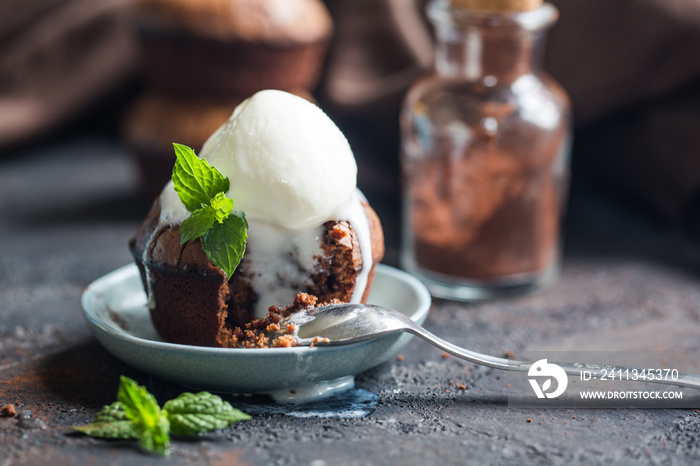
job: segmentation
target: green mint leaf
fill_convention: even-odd
[[[250,416],[232,407],[229,403],[224,401],[218,396],[205,392],[195,394],[189,393],[183,393],[175,399],[166,402],[163,408],[169,419],[172,434],[180,436],[191,436],[227,427],[233,423],[251,418]]]
[[[196,156],[195,152],[189,147],[177,143],[173,144],[176,155],[176,160],[172,174],[174,189],[187,209],[192,213],[208,203],[217,193],[229,191],[229,180],[225,177],[215,168],[210,165],[207,161]]]
[[[180,199],[191,214],[180,226],[181,244],[202,237],[201,245],[208,258],[230,278],[238,266],[245,251],[248,225],[243,212],[232,212],[235,202],[224,194],[229,188],[229,180],[205,160],[199,158],[189,147],[174,143],[176,160],[172,176],[174,187]]]
[[[93,422],[84,426],[74,426],[71,428],[86,435],[94,437],[114,439],[138,439],[139,436],[131,420],[126,417],[126,412],[124,406],[118,401],[108,405],[104,406],[97,414]]]
[[[169,424],[167,416],[162,412],[155,399],[147,390],[128,377],[122,376],[117,398],[124,406],[126,417],[132,421],[134,427],[140,438],[140,445],[142,449],[155,452],[167,457],[169,450]]]
[[[216,221],[222,223],[231,213],[233,209],[234,203],[232,199],[227,198],[223,192],[219,192],[210,201],[210,206],[214,209]]]
[[[193,240],[202,236],[210,229],[217,220],[217,212],[212,207],[207,205],[191,213],[192,214],[183,221],[180,227],[180,243],[183,244],[189,240]]]
[[[203,249],[207,256],[216,266],[221,268],[225,273],[229,280],[240,263],[246,248],[247,232],[248,225],[245,216],[242,212],[233,212],[221,223],[214,223],[211,229],[206,232],[201,241]]]
[[[152,394],[131,379],[122,376],[116,402],[103,407],[97,414],[93,422],[84,426],[74,426],[72,429],[93,437],[116,439],[140,439],[140,444],[142,449],[168,456],[170,440],[169,433],[180,436],[190,436],[226,427],[237,421],[251,419],[250,416],[234,408],[219,397],[206,392],[196,394],[184,393],[175,399],[168,401],[161,410]]]

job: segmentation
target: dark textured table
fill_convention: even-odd
[[[80,310],[80,294],[92,280],[130,261],[126,243],[148,206],[139,199],[136,174],[126,151],[108,140],[77,139],[11,154],[0,161],[0,407],[13,403],[19,415],[0,419],[0,466],[32,464],[135,464],[165,463],[161,458],[139,452],[134,442],[97,440],[70,433],[69,426],[89,422],[100,407],[114,400],[120,373],[145,385],[162,402],[183,390],[126,366],[103,349],[87,329]],[[304,464],[317,466],[339,464],[560,464],[565,463],[604,464],[621,463],[686,464],[700,461],[700,412],[694,409],[528,409],[508,407],[508,386],[501,372],[468,364],[414,339],[398,357],[358,377],[357,386],[376,395],[376,404],[354,418],[341,394],[328,415],[311,407],[276,407],[264,399],[231,397],[225,399],[254,413],[253,419],[192,441],[174,441],[169,464]],[[572,197],[562,275],[555,287],[537,296],[472,305],[435,300],[425,327],[455,343],[497,356],[536,348],[629,350],[660,349],[697,355],[700,348],[700,254],[676,229],[664,227],[591,189],[575,189]],[[375,200],[391,238],[396,234],[397,213]],[[388,262],[396,261],[396,249],[391,247]]]

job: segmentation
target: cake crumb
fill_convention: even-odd
[[[13,417],[17,415],[16,410],[14,405],[12,404],[8,404],[6,405],[0,409],[0,417],[4,418],[7,417]]]
[[[442,358],[445,359],[446,359],[450,358],[450,354],[446,352],[443,352],[442,354]]]
[[[530,419],[529,417],[526,421],[527,423],[531,423],[532,421],[531,417]]]
[[[328,233],[329,238],[333,240],[333,241],[337,243],[349,236],[348,232],[344,229],[342,228],[338,225],[337,225],[331,229]]]
[[[512,350],[507,350],[504,355],[504,358],[509,359],[515,359],[515,352]]]
[[[459,389],[463,390],[467,389],[467,386],[464,384],[460,382],[457,382],[456,385]]]
[[[286,347],[292,347],[296,346],[296,341],[292,335],[282,335],[276,340],[276,344],[275,347],[285,348]]]
[[[399,362],[403,362],[405,359],[404,355],[400,354],[397,357],[397,359]]]
[[[318,297],[306,293],[298,292],[292,305],[284,307],[280,306],[271,306],[266,317],[252,320],[241,327],[236,327],[230,331],[228,343],[224,346],[235,348],[286,348],[299,345],[294,335],[297,329],[296,325],[290,323],[282,328],[282,322],[293,313],[330,304],[337,304],[341,302],[335,299],[323,304],[318,304]],[[313,347],[315,343],[329,343],[330,339],[317,337],[309,347]]]
[[[280,329],[280,325],[277,323],[271,323],[264,329],[268,332],[271,333],[278,332]]]

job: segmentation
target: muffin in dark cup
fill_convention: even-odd
[[[320,0],[140,0],[137,5],[137,28],[141,46],[143,72],[149,87],[172,94],[201,95],[240,100],[262,89],[277,89],[289,91],[300,89],[312,90],[318,81],[323,60],[333,28],[329,13]]]

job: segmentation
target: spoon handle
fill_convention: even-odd
[[[450,354],[473,363],[503,370],[527,371],[529,367],[530,363],[515,361],[483,354],[465,349],[455,345],[437,336],[425,329],[411,322],[405,330],[419,337]]]
[[[582,371],[587,371],[594,378],[606,377],[611,380],[611,374],[615,374],[616,380],[621,380],[680,386],[700,389],[700,375],[676,373],[671,377],[664,378],[663,376],[651,378],[647,376],[644,378],[634,377],[633,374],[641,374],[644,369],[619,366],[594,364],[578,363],[554,362],[559,366],[569,375],[580,376]],[[511,360],[483,354],[462,348],[446,341],[419,326],[412,325],[406,330],[450,354],[473,363],[502,370],[528,372],[533,363],[523,361]]]

